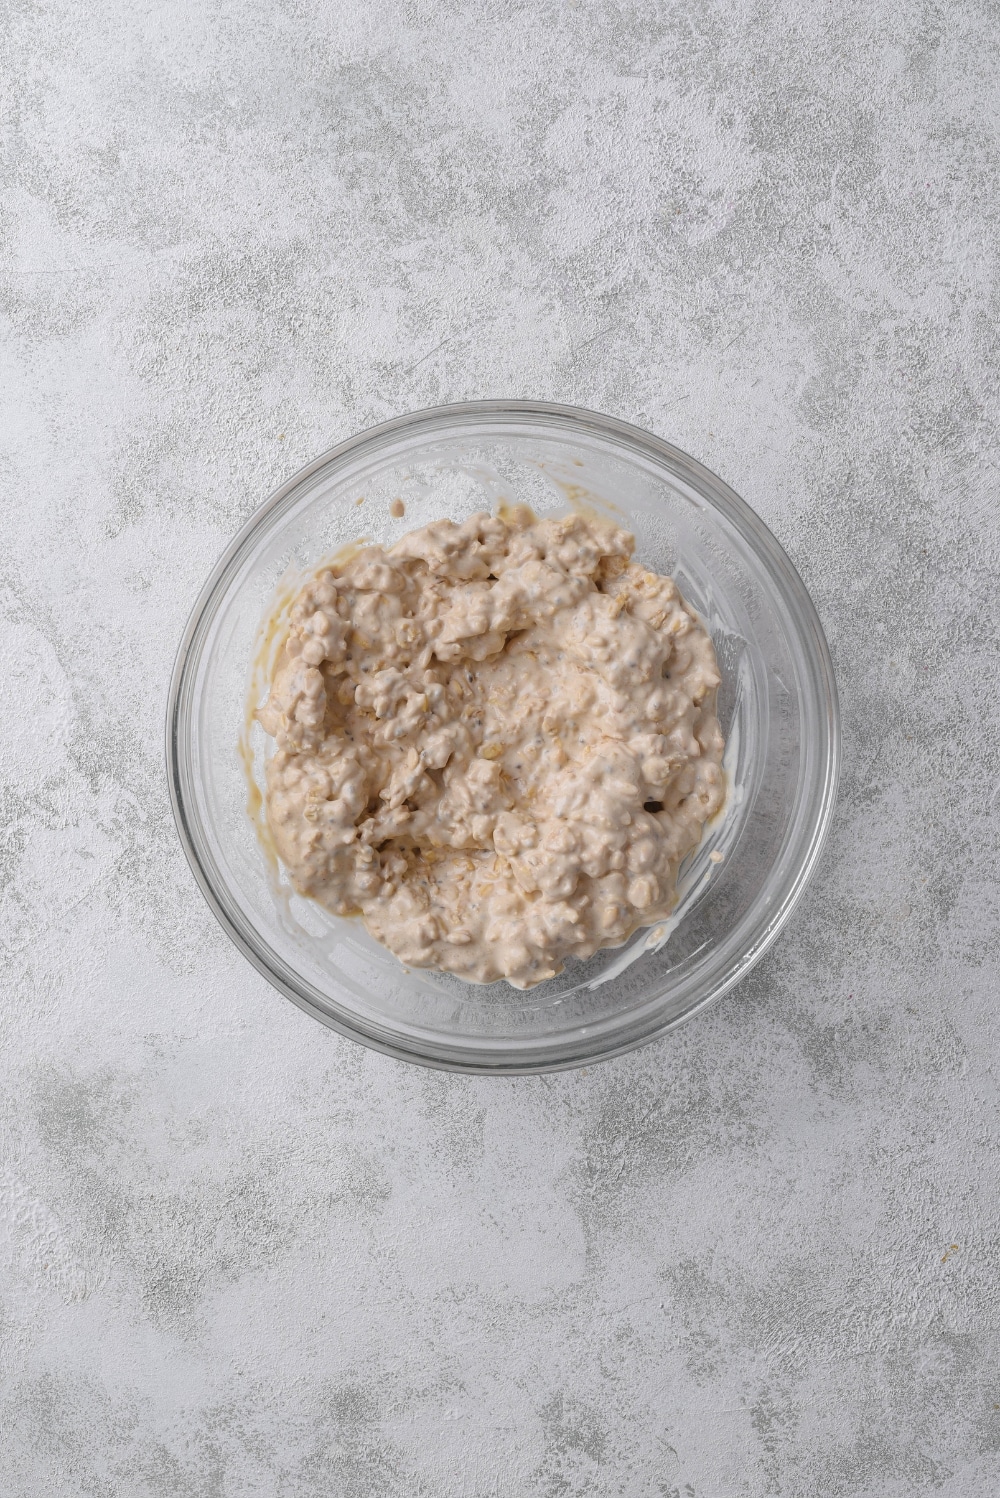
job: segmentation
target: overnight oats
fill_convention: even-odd
[[[301,588],[259,721],[276,744],[267,766],[266,814],[274,843],[295,889],[341,917],[360,916],[371,934],[408,966],[446,970],[468,980],[531,987],[561,972],[566,961],[620,945],[637,929],[665,919],[677,902],[677,869],[724,801],[723,740],[715,712],[719,673],[711,638],[673,582],[632,561],[633,536],[609,523],[579,515],[543,520],[517,506],[500,516],[478,514],[459,525],[445,519],[412,532],[386,551],[375,545],[320,570]]]

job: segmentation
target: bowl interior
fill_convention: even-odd
[[[806,596],[780,549],[743,503],[692,460],[632,429],[584,414],[484,406],[425,414],[366,434],[311,466],[262,507],[216,569],[196,607],[175,678],[171,747],[179,822],[196,872],[225,926],[274,983],[315,1015],[362,1040],[418,1061],[487,1070],[561,1066],[635,1045],[727,988],[754,961],[791,903],[814,855],[833,793],[835,705],[823,676],[825,645]],[[670,919],[524,993],[502,983],[480,986],[443,973],[406,969],[356,921],[336,918],[292,891],[268,848],[259,799],[269,742],[249,714],[263,696],[269,655],[279,643],[282,615],[301,577],[339,549],[362,540],[390,543],[413,528],[445,516],[457,520],[504,503],[528,503],[541,516],[588,508],[634,532],[638,560],[673,577],[712,632],[723,677],[718,706],[727,744],[728,802],[682,870],[682,900]],[[405,517],[394,519],[389,508],[397,497],[405,503]]]

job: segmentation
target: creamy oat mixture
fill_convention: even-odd
[[[260,723],[278,746],[268,765],[267,816],[278,850],[296,889],[339,915],[360,914],[371,933],[408,965],[444,969],[478,982],[504,978],[523,989],[561,972],[566,958],[584,958],[667,916],[676,901],[676,870],[724,799],[723,740],[714,710],[719,674],[711,640],[672,582],[631,561],[634,538],[611,525],[576,515],[540,522],[524,507],[503,518],[479,513],[460,525],[443,520],[408,534],[389,550],[370,546],[342,565],[325,569],[302,588]]]

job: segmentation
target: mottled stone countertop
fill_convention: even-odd
[[[11,1495],[996,1495],[1000,1489],[1000,1196],[998,1190],[998,319],[1000,28],[992,0],[662,0],[483,0],[14,1],[4,39],[0,425],[3,724],[0,733],[0,1492]],[[504,395],[566,401],[614,413],[668,437],[724,476],[770,524],[807,581],[827,630],[843,695],[845,768],[834,830],[818,876],[774,950],[724,1003],[653,1047],[580,1073],[500,1081],[436,1074],[393,1062],[328,1033],[271,990],[219,931],[188,871],[170,817],[161,745],[166,682],[195,591],[231,535],[274,485],[335,441],[391,415],[443,401]]]

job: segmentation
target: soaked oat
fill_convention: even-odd
[[[632,562],[633,537],[613,526],[581,515],[542,521],[517,507],[500,518],[479,513],[460,525],[444,520],[412,532],[388,550],[370,546],[339,566],[322,571],[302,588],[260,722],[278,746],[268,765],[267,814],[277,849],[296,889],[339,915],[361,915],[370,932],[408,965],[444,969],[476,982],[503,978],[523,989],[560,973],[567,957],[582,959],[667,916],[676,902],[677,868],[723,800],[722,737],[714,710],[719,674],[710,638],[673,583]]]

